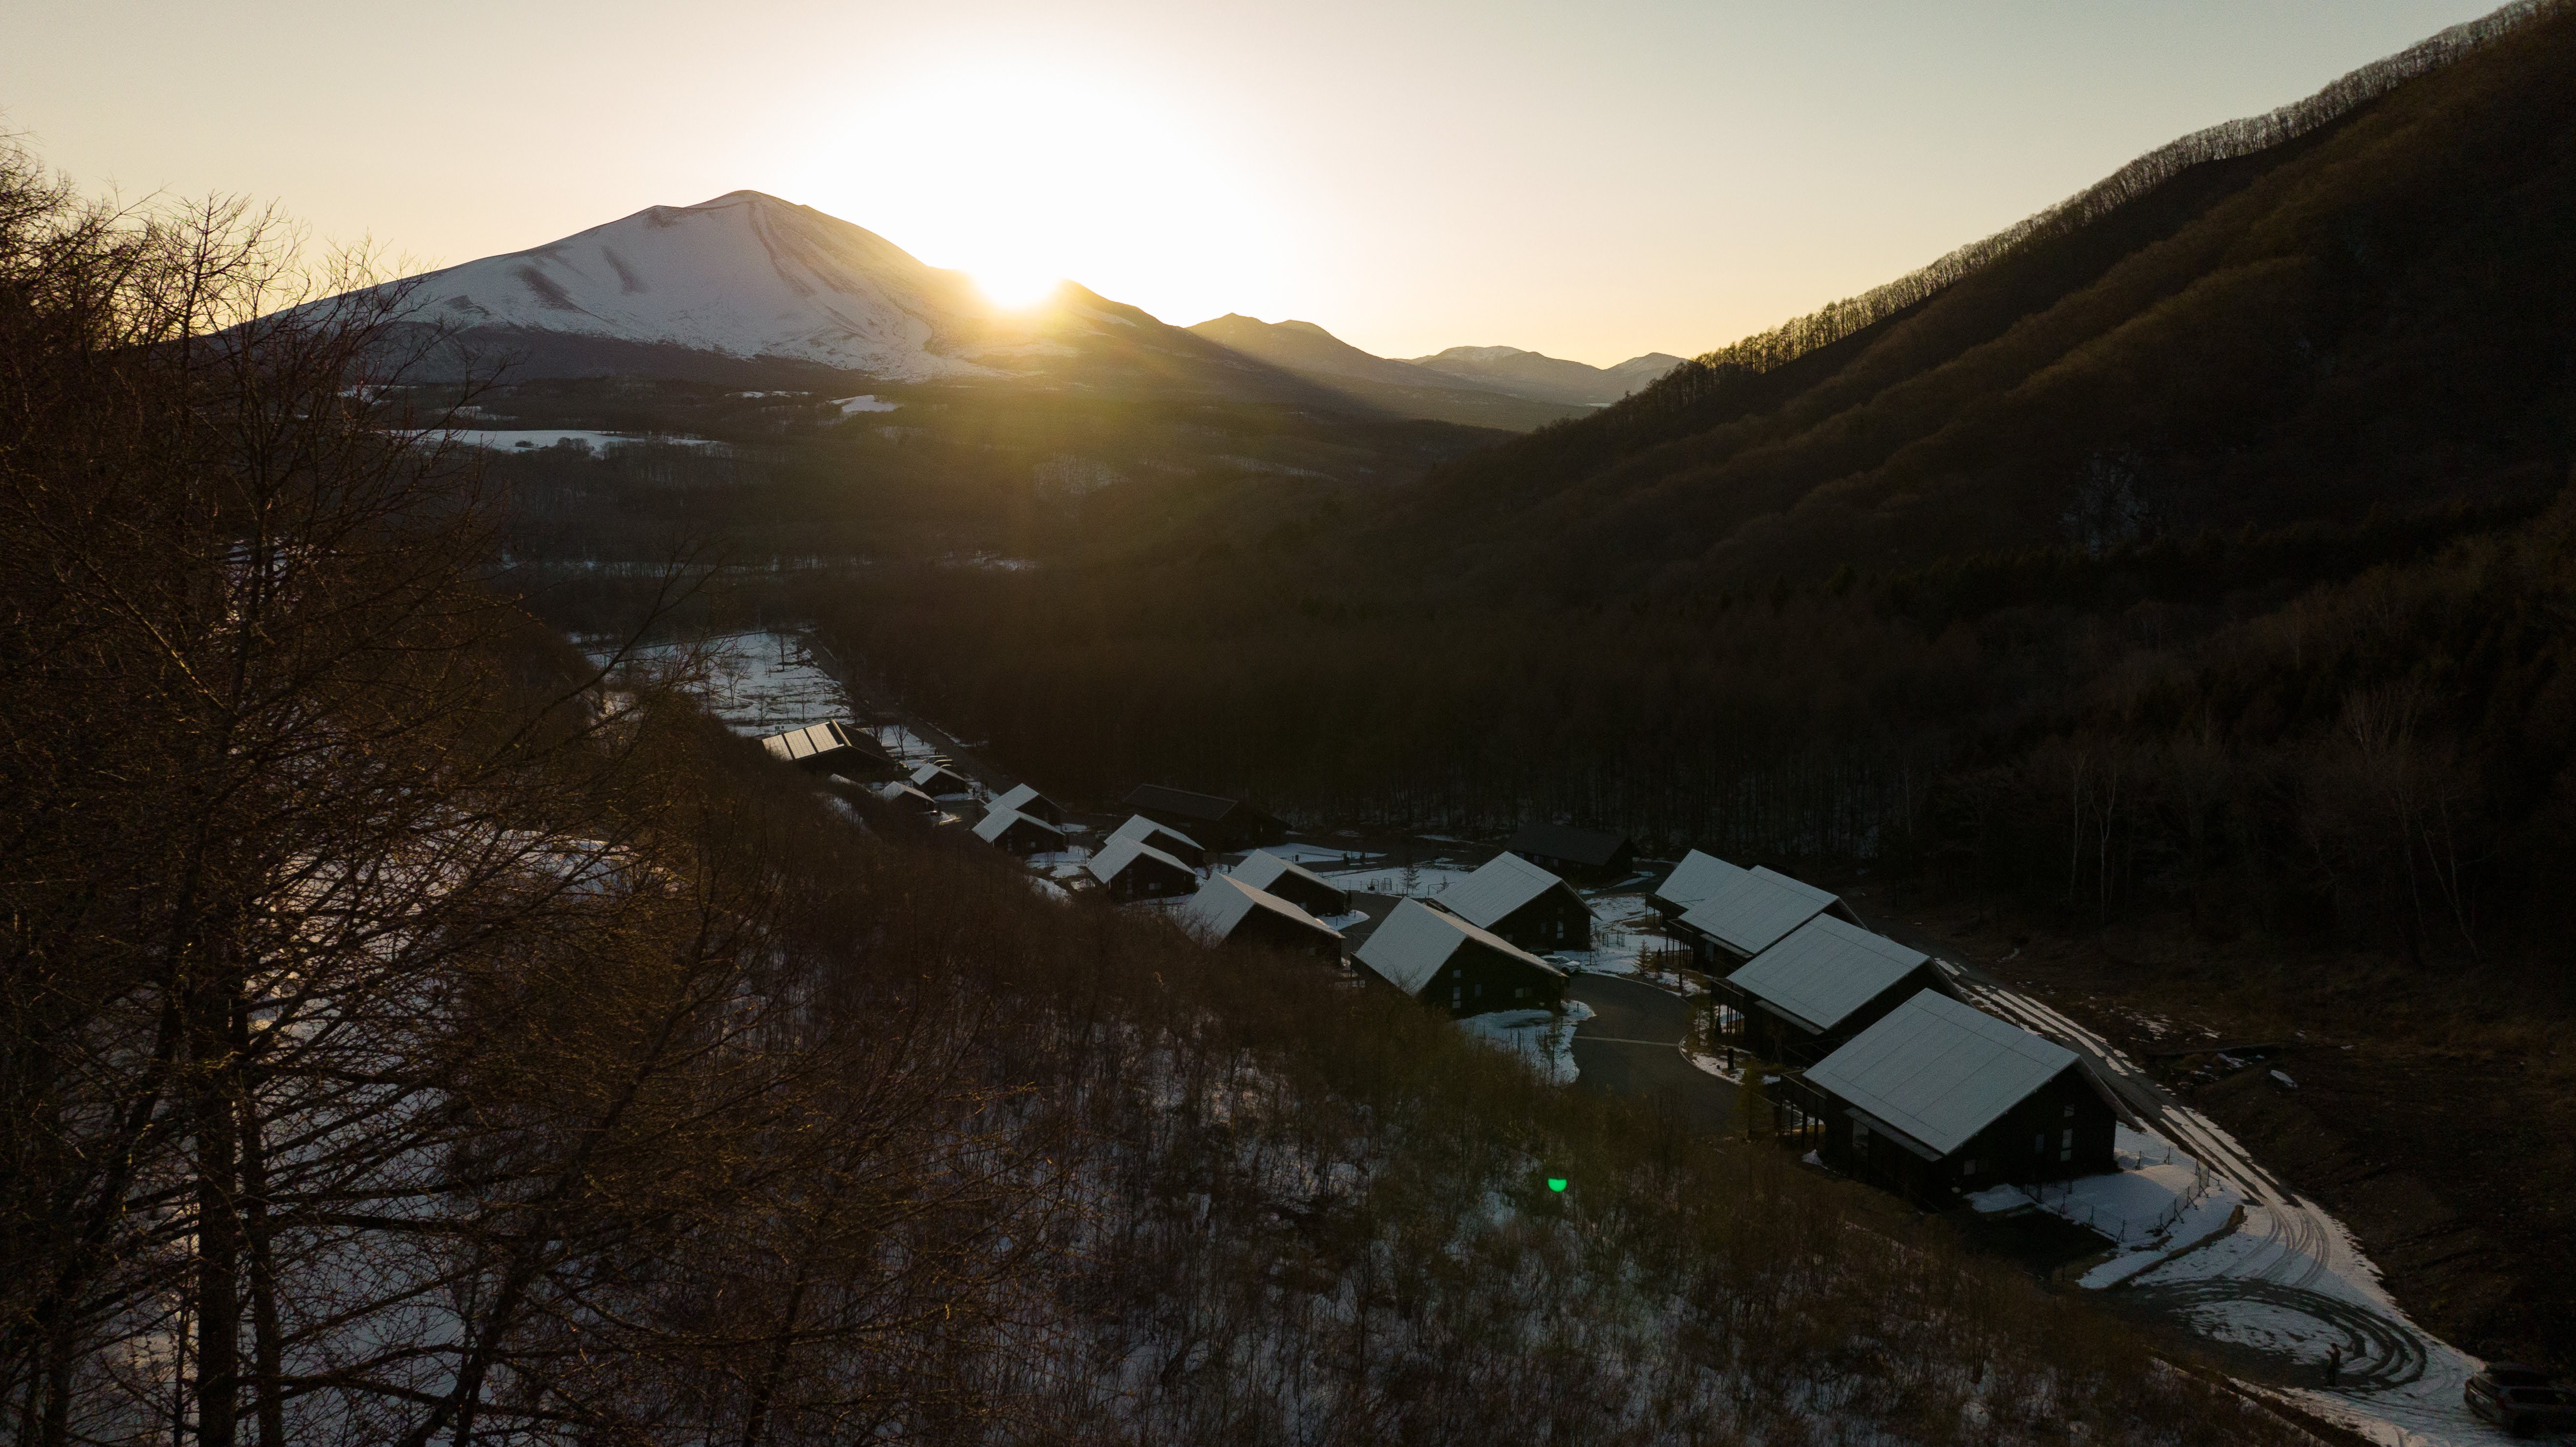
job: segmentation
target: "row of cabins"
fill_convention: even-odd
[[[2075,1053],[1967,1004],[1948,973],[1926,953],[1866,930],[1836,896],[1765,868],[1748,870],[1693,850],[1652,898],[1704,962],[1733,967],[1712,988],[1736,1014],[1744,1049],[1784,1068],[1782,1097],[1824,1159],[1843,1171],[1926,1202],[2003,1183],[2067,1178],[2113,1170],[2119,1106]]]
[[[2083,1176],[2113,1169],[2118,1105],[2074,1052],[1974,1008],[1930,956],[1869,931],[1837,896],[1765,867],[1746,869],[1694,849],[1649,896],[1671,933],[1687,942],[1736,1018],[1744,1049],[1784,1068],[1782,1100],[1825,1159],[1843,1171],[1925,1201],[1996,1184]],[[1561,1004],[1567,975],[1543,953],[1591,948],[1592,913],[1565,876],[1608,882],[1634,869],[1634,848],[1622,837],[1545,823],[1523,827],[1508,850],[1433,901],[1404,899],[1356,952],[1357,963],[1388,984],[1456,1016]],[[1324,921],[1350,912],[1346,891],[1261,845],[1283,842],[1285,824],[1242,802],[1149,784],[1130,796],[1131,815],[1087,865],[1106,894],[1122,901],[1190,896],[1175,918],[1209,944],[1243,943],[1339,962],[1344,937]],[[863,734],[830,722],[763,740],[774,756],[819,773],[896,776],[888,791],[930,807],[971,794],[971,782],[942,764],[905,771]],[[1022,857],[1064,849],[1066,811],[1025,784],[993,800],[975,834]],[[1254,849],[1232,872],[1200,879],[1217,852]]]

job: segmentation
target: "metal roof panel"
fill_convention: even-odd
[[[1815,1031],[1830,1030],[1927,961],[1929,956],[1828,915],[1817,915],[1727,977],[1730,983],[1805,1022]]]
[[[1807,1071],[1808,1082],[1879,1119],[1944,1156],[1954,1151],[2079,1059],[2066,1049],[1927,988]]]

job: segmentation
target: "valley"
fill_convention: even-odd
[[[1975,171],[1922,163],[1919,191],[1827,145],[1838,124],[1935,131],[1951,112],[1859,67],[1748,122],[1711,68],[1685,114],[1584,145],[1567,98],[1657,52],[1709,67],[1741,15],[1615,12],[1511,60],[1517,14],[1415,36],[1396,12],[1294,79],[1293,125],[1257,145],[1229,128],[1314,18],[1204,13],[1124,31],[1143,82],[1096,56],[925,67],[941,13],[834,53],[828,100],[738,96],[758,15],[687,27],[691,81],[765,127],[759,161],[691,159],[516,212],[480,258],[405,275],[242,198],[120,200],[0,131],[0,892],[0,1439],[33,1447],[1483,1443],[2453,1447],[2576,1426],[2576,967],[2556,912],[2576,836],[2576,0],[2513,0],[2331,79],[2236,54],[2286,105],[2179,135],[2051,206],[1768,329],[1670,344],[1704,294],[1766,296],[1744,233],[1795,228],[1819,277]],[[1431,54],[1475,79],[1472,105],[1361,64]],[[607,133],[608,34],[559,83]],[[2090,113],[1992,81],[2025,140]],[[2116,69],[2097,14],[2058,82]]]

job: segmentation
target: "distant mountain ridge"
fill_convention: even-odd
[[[1495,386],[1472,377],[1454,375],[1371,354],[1346,343],[1314,323],[1294,319],[1269,324],[1252,317],[1231,313],[1190,326],[1186,330],[1246,355],[1386,409],[1445,420],[1523,430],[1586,412],[1583,405]]]
[[[1684,362],[1682,357],[1652,352],[1603,369],[1508,346],[1461,346],[1428,356],[1408,359],[1406,363],[1530,398],[1593,406],[1606,405],[1640,390]]]

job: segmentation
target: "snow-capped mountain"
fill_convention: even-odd
[[[490,340],[575,337],[747,359],[785,359],[896,380],[1001,377],[1074,353],[1073,337],[1136,324],[1131,309],[1102,304],[1071,286],[1053,304],[1006,314],[986,300],[965,274],[928,266],[879,235],[814,209],[745,189],[691,207],[656,206],[541,247],[477,260],[405,282],[418,317]]]
[[[1526,430],[1630,390],[1604,371],[1503,348],[1484,371],[1429,358],[1427,366],[1368,356],[1309,324],[1228,317],[1185,330],[1066,282],[1047,303],[1013,310],[995,306],[964,273],[929,266],[891,242],[851,222],[756,191],[739,190],[693,206],[656,206],[529,250],[493,256],[394,283],[410,316],[453,335],[459,350],[411,372],[537,377],[655,375],[767,385],[784,370],[827,370],[856,391],[866,382],[983,382],[1236,398]],[[1517,376],[1533,363],[1574,373],[1571,398]]]

